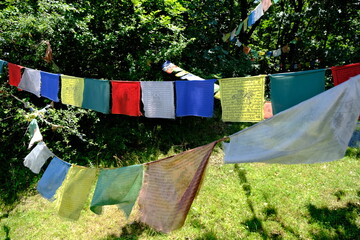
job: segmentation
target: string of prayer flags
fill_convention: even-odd
[[[13,86],[18,87],[19,84],[21,80],[22,70],[24,67],[12,63],[8,63],[9,79],[9,84]]]
[[[145,164],[146,170],[145,170],[143,187],[140,192],[138,203],[140,208],[140,221],[150,226],[159,231],[166,233],[179,228],[183,225],[191,205],[199,190],[208,161],[214,147],[218,141],[209,144],[183,152],[174,156]]]
[[[289,108],[320,93],[325,90],[325,69],[319,69],[317,70],[313,70],[298,72],[291,72],[287,73],[273,74],[269,75],[270,78],[271,98],[274,115]]]
[[[162,118],[173,119],[175,118],[174,91],[174,82],[170,81],[169,82],[153,81],[142,81],[141,84],[142,96],[142,100],[144,107],[145,117],[150,118]]]
[[[28,145],[28,149],[30,149],[34,144],[34,143],[38,142],[43,141],[43,137],[41,133],[36,119],[33,119],[30,123],[28,127],[28,129],[30,136],[31,139]]]
[[[179,78],[183,80],[206,80],[204,79],[186,71],[169,61],[167,61],[163,63],[162,68],[163,71],[169,74],[172,74]],[[215,84],[214,85],[214,93],[216,93],[219,89],[219,85]],[[231,34],[229,32],[229,38]]]
[[[84,83],[84,90],[83,97],[82,108],[91,109],[105,114],[109,113],[110,105],[110,82],[107,80],[101,80],[95,79],[85,78]]]
[[[343,157],[356,126],[360,112],[360,74],[345,82],[272,117],[264,121],[230,136],[230,143],[223,143],[225,155],[224,159],[225,163],[234,163],[257,162],[289,164],[310,163],[315,163],[333,161]]]
[[[69,170],[67,174],[66,178],[62,185],[60,190],[58,191],[62,193],[56,194],[61,197],[60,204],[58,214],[63,217],[75,220],[79,219],[81,211],[86,203],[92,187],[96,179],[97,173],[97,169],[93,168],[88,168],[75,165],[72,165]]]
[[[54,155],[47,147],[45,143],[41,141],[36,146],[25,158],[23,162],[24,166],[28,167],[33,173],[38,174],[40,171],[42,167],[48,158],[53,157]]]
[[[41,90],[40,92],[41,96],[45,97],[55,102],[59,102],[59,98],[58,96],[59,92],[60,80],[60,74],[57,74],[49,73],[41,71],[40,73],[41,77]]]
[[[340,66],[336,66],[331,68],[334,84],[335,86],[349,79],[349,78],[357,75],[360,74],[360,63],[354,63],[356,64],[351,64]]]
[[[63,104],[66,104],[74,106],[81,107],[82,105],[83,100],[84,84],[84,78],[74,77],[73,76],[61,75],[61,100]]]
[[[54,157],[46,169],[42,177],[39,181],[37,187],[37,191],[45,198],[51,201],[55,200],[54,196],[57,190],[62,184],[67,174],[69,169],[71,166],[71,164],[64,161],[56,157]]]
[[[132,116],[141,116],[140,107],[140,82],[124,81],[111,81],[112,87],[112,114],[122,114]]]
[[[40,97],[41,83],[40,75],[40,71],[32,69],[26,68],[25,68],[20,82],[18,86],[18,88],[26,91],[32,93],[38,97]]]
[[[7,64],[7,62],[3,60],[0,59],[0,74],[4,73],[3,72],[4,65],[5,67]]]
[[[136,201],[138,197],[140,189],[141,189],[143,180],[143,165],[133,165],[131,166],[113,169],[104,169],[100,170],[100,172],[91,204],[90,208],[94,213],[98,214],[102,214],[102,206],[109,205],[117,205],[119,209],[123,210],[127,217],[129,216]]]
[[[265,79],[266,75],[261,75],[257,76],[236,78],[230,78],[220,79],[221,96],[222,116],[222,120],[228,122],[256,122],[264,120],[264,101],[265,83]]]
[[[214,95],[213,97],[214,89],[214,84],[216,80],[212,79],[213,80],[193,81],[175,81],[176,101],[176,116],[180,117],[185,116],[213,117],[214,101]]]

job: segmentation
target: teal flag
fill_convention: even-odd
[[[296,72],[283,73],[270,75],[271,100],[273,109],[273,113],[276,114],[302,102],[318,94],[319,94],[325,90],[325,69],[318,69],[320,70],[315,70]]]
[[[99,175],[94,194],[92,200],[90,208],[94,213],[98,214],[102,214],[102,206],[109,205],[116,205],[125,212],[126,215],[129,216],[136,201],[140,190],[142,185],[143,173],[143,165],[135,165],[131,166],[113,169],[105,169],[101,170]]]
[[[0,73],[1,75],[3,71],[3,67],[7,65],[7,62],[3,60],[0,59]]]
[[[83,98],[82,107],[88,109],[90,109],[107,114],[108,112],[109,114],[110,96],[110,84],[108,80],[102,80],[86,78],[85,79]]]

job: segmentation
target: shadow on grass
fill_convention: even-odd
[[[121,234],[119,235],[111,235],[105,238],[102,239],[105,240],[135,240],[139,239],[142,234],[144,233],[148,236],[153,236],[164,235],[163,233],[156,231],[153,229],[144,224],[137,222],[133,222],[133,223],[125,225],[121,230]]]
[[[217,240],[218,238],[215,232],[212,231],[207,228],[205,224],[202,223],[199,219],[199,217],[194,215],[191,219],[189,223],[192,226],[197,229],[201,229],[203,233],[202,234],[202,235],[195,238],[193,239],[196,240],[200,240],[204,239],[213,240]]]
[[[360,233],[360,229],[356,222],[358,217],[360,213],[360,203],[354,203],[348,202],[345,207],[331,209],[327,207],[317,207],[311,204],[307,206],[311,219],[308,221],[311,223],[316,223],[322,228],[318,231],[315,231],[312,233],[313,239],[359,239]]]
[[[3,231],[5,232],[5,236],[4,240],[11,240],[10,236],[9,235],[10,231],[10,227],[6,226],[8,225],[3,225]]]

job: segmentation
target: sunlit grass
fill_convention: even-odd
[[[236,164],[222,165],[222,152],[218,149],[212,156],[201,191],[192,206],[183,228],[166,235],[157,232],[152,229],[135,222],[136,214],[126,220],[123,214],[114,207],[108,207],[102,215],[94,215],[87,207],[83,210],[79,221],[70,221],[57,216],[55,203],[51,203],[37,195],[27,198],[5,217],[1,219],[0,239],[67,239],[222,239],[356,239],[360,234],[360,161],[355,158],[346,157],[338,161],[320,164],[298,165]]]

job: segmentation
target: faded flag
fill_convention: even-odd
[[[224,143],[225,163],[238,163],[257,162],[291,164],[327,162],[339,159],[343,157],[356,125],[360,111],[360,75],[357,76],[333,88],[276,115],[271,118],[230,136],[230,143]]]

